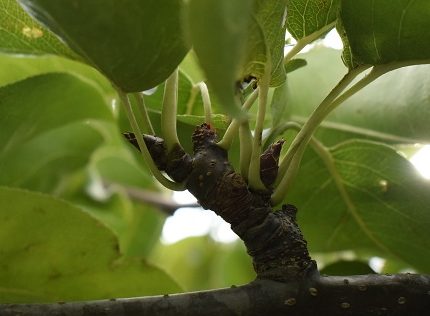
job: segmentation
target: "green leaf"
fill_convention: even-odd
[[[154,262],[159,262],[164,270],[170,274],[175,276],[180,284],[184,286],[186,290],[192,291],[223,287],[234,285],[246,284],[253,280],[255,276],[252,266],[251,258],[247,255],[246,250],[242,242],[237,242],[228,244],[218,243],[208,236],[195,237],[188,238],[169,245],[160,244],[150,259]]]
[[[361,63],[354,58],[348,38],[341,19],[338,19],[336,25],[336,29],[338,33],[341,38],[343,46],[342,59],[346,67],[351,70],[357,68]]]
[[[372,255],[396,257],[423,272],[428,272],[430,265],[430,197],[428,193],[430,189],[430,182],[423,179],[409,162],[390,147],[377,143],[365,141],[349,141],[325,151],[324,155],[317,156],[314,151],[308,150],[296,181],[288,198],[289,202],[298,206],[299,210],[298,217],[305,236],[312,251],[358,250],[365,249]]]
[[[292,72],[307,65],[307,61],[305,59],[299,58],[294,58],[296,59],[289,60],[285,66],[285,69],[286,73]]]
[[[396,70],[384,75],[349,99],[324,120],[316,135],[320,139],[326,144],[334,145],[344,140],[355,138],[365,138],[392,143],[430,143],[430,126],[428,122],[427,115],[430,104],[428,93],[430,88],[429,65],[420,65]],[[310,114],[343,76],[347,70],[342,64],[339,51],[322,47],[318,47],[300,56],[308,61],[307,66],[289,74],[288,89],[288,102],[291,116],[284,116],[284,120],[293,120],[303,124]],[[331,65],[328,71],[326,65]]]
[[[397,1],[394,3],[390,0],[368,0],[358,1],[342,0],[341,5],[340,16],[354,57],[362,63],[375,65],[396,62],[412,61],[419,63],[430,59],[430,21],[429,17],[430,7],[430,2],[427,0],[407,0]]]
[[[94,83],[97,87],[101,89],[101,93],[108,99],[114,98],[116,93],[108,79],[92,67],[85,64],[68,59],[53,55],[31,56],[0,54],[0,69],[2,70],[0,73],[0,86],[8,84],[34,76],[42,74],[53,73],[57,73],[59,72],[72,74],[90,83]]]
[[[286,26],[285,20],[286,0],[257,0],[253,10],[253,14],[248,34],[247,55],[245,66],[243,72],[243,77],[251,75],[257,78],[262,78],[264,74],[268,61],[271,68],[271,77],[270,86],[279,86],[286,80],[285,71],[283,65],[285,40]]]
[[[190,39],[200,64],[208,80],[209,84],[225,111],[234,117],[243,116],[238,106],[235,95],[236,91],[236,81],[240,79],[245,51],[247,47],[248,29],[251,21],[253,5],[254,1],[244,0],[190,0],[187,14],[188,30]]]
[[[52,54],[65,56],[74,59],[80,58],[74,53],[55,36],[45,28],[33,20],[18,4],[16,0],[0,0],[0,52],[19,54]]]
[[[154,87],[165,80],[179,64],[189,49],[184,42],[181,30],[181,12],[183,4],[182,0],[145,1],[133,0],[125,0],[120,2],[113,0],[78,1],[66,0],[60,1],[52,0],[19,0],[28,12],[60,37],[76,52],[90,64],[96,67],[125,92],[131,92],[141,91]]]
[[[344,276],[355,275],[362,275],[376,273],[369,266],[367,262],[357,261],[340,260],[324,267],[320,272],[321,274],[330,275],[340,275]]]
[[[141,260],[128,260],[121,258],[115,236],[106,228],[93,218],[72,205],[49,196],[16,189],[0,188],[0,202],[3,206],[0,210],[0,251],[2,258],[0,269],[0,299],[2,303],[52,302],[78,300],[89,300],[149,295],[181,291],[176,283],[162,271]]]
[[[320,36],[331,28],[325,30],[325,28],[336,20],[339,7],[340,0],[289,0],[287,3],[287,29],[296,40],[298,40],[324,30]]]
[[[90,86],[73,76],[64,74],[49,74],[31,78],[0,88],[0,124],[2,128],[0,132],[0,184],[16,186],[49,192],[55,189],[68,174],[85,165],[89,153],[101,143],[102,139],[99,133],[94,129],[89,121],[94,120],[113,120],[112,115],[105,101],[96,89]]]
[[[48,74],[26,79],[0,89],[0,141],[0,185],[19,187],[54,194],[79,204],[118,234],[122,253],[129,255],[148,255],[158,238],[164,218],[155,213],[154,208],[138,206],[131,201],[121,187],[126,185],[155,190],[152,180],[146,168],[137,162],[113,121],[112,114],[97,86],[87,80],[86,82],[67,74]],[[115,183],[115,189],[100,201],[98,196],[91,194],[91,188],[88,184],[103,186],[103,181]],[[28,70],[24,62],[22,70]],[[40,64],[47,64],[44,58]],[[32,64],[37,66],[37,60]]]

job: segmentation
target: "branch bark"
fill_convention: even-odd
[[[301,281],[281,282],[269,280],[257,280],[247,285],[222,289],[181,294],[136,298],[116,299],[96,301],[46,304],[18,304],[0,305],[0,316],[56,316],[60,315],[69,316],[135,316],[152,315],[175,316],[217,316],[221,315],[228,316],[240,315],[245,316],[259,316],[263,315],[282,316],[348,315],[352,316],[377,315],[401,316],[408,315],[427,315],[430,308],[430,276],[425,276],[406,274],[388,276],[384,275],[371,275],[344,277],[323,277],[316,273]]]

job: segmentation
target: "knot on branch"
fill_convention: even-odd
[[[270,203],[270,196],[265,192],[254,192],[248,189],[248,185],[243,177],[234,171],[228,160],[227,152],[216,144],[216,133],[205,123],[195,129],[193,137],[194,153],[192,158],[178,146],[168,154],[164,151],[164,157],[152,156],[154,160],[167,160],[165,170],[169,176],[178,181],[185,181],[186,187],[198,200],[201,206],[211,210],[231,224],[232,229],[245,243],[249,254],[253,259],[253,264],[258,278],[285,281],[296,280],[303,277],[311,267],[315,268],[307,250],[307,245],[296,222],[295,216],[297,209],[291,205],[284,205],[280,211],[273,212]],[[263,172],[271,182],[276,175],[280,150],[283,142],[281,141],[272,145],[262,156],[265,168]]]

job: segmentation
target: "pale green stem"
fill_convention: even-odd
[[[204,82],[200,82],[198,85],[200,90],[203,102],[204,107],[205,119],[206,124],[211,125],[211,119],[212,115],[211,110],[211,103],[209,94],[208,89],[205,83]]]
[[[176,146],[180,144],[177,134],[177,129],[176,125],[177,117],[177,108],[178,74],[177,68],[167,80],[166,79],[164,94],[162,110],[161,115],[161,127],[162,133],[168,152],[169,152]]]
[[[342,103],[350,97],[378,78],[384,74],[392,70],[397,69],[400,64],[391,64],[389,65],[380,65],[374,66],[369,74],[368,74],[349,89],[333,101],[327,109],[327,114],[333,110]]]
[[[240,171],[242,176],[247,180],[248,178],[249,167],[251,158],[252,150],[252,145],[253,139],[248,120],[240,125],[239,131],[240,149]]]
[[[185,190],[184,185],[179,183],[174,182],[166,178],[160,171],[155,164],[144,141],[143,136],[134,114],[127,94],[123,92],[119,89],[117,89],[119,95],[126,112],[129,121],[138,143],[140,151],[142,155],[143,159],[152,173],[159,182],[167,188],[173,190],[180,191]]]
[[[249,166],[248,179],[248,183],[250,187],[256,190],[265,190],[266,188],[261,180],[260,175],[260,158],[262,151],[262,133],[264,125],[264,121],[266,112],[267,104],[268,93],[270,80],[270,69],[271,71],[270,63],[266,64],[266,68],[265,75],[264,75],[260,83],[260,90],[258,98],[258,107],[256,123],[254,131],[251,160]]]
[[[237,135],[239,127],[241,123],[238,119],[233,119],[220,142],[217,143],[217,145],[226,150],[230,148],[234,138]],[[257,100],[259,92],[259,88],[257,87],[251,94],[248,98],[244,103],[242,107],[242,110],[246,112],[250,109],[254,102]]]
[[[155,133],[149,117],[145,103],[143,94],[141,93],[133,93],[133,94],[138,105],[138,108],[142,118],[143,124],[143,132],[146,134],[155,135]]]
[[[290,50],[284,58],[284,64],[288,63],[291,59],[301,51],[306,46],[322,36],[325,33],[331,29],[335,26],[336,22],[334,21],[313,33],[309,35],[298,40],[294,47]]]
[[[311,115],[293,141],[286,155],[283,159],[279,167],[278,176],[276,182],[276,188],[272,196],[272,203],[275,205],[281,202],[297,172],[302,156],[311,137],[318,126],[329,113],[332,108],[332,104],[342,92],[357,76],[359,74],[369,67],[367,66],[362,66],[348,72],[315,110]],[[361,81],[365,80],[367,81],[366,77],[370,75],[370,73],[349,89],[354,89]],[[373,80],[367,82],[367,84],[376,79],[375,77]],[[359,91],[360,90],[355,90],[353,94]],[[361,86],[360,89],[364,87],[365,86]],[[351,93],[348,97],[353,95]]]

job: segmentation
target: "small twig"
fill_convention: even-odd
[[[144,204],[149,204],[158,208],[162,211],[168,215],[173,215],[177,209],[186,207],[187,208],[197,208],[202,207],[197,203],[191,203],[181,204],[176,202],[170,197],[168,197],[163,194],[154,191],[141,189],[136,187],[123,185],[124,184],[114,183],[104,181],[104,185],[108,188],[113,187],[119,187],[132,199],[136,201],[140,202]]]

